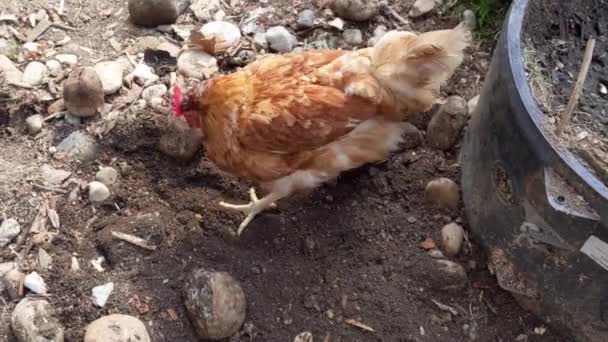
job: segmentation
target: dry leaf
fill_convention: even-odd
[[[195,49],[199,49],[212,55],[217,55],[222,54],[227,51],[230,45],[224,38],[223,34],[219,33],[212,35],[206,35],[202,33],[200,29],[196,29],[191,31],[189,39],[187,44],[187,47]]]

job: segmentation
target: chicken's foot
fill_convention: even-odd
[[[223,207],[229,209],[240,211],[247,215],[238,228],[237,235],[240,235],[249,223],[254,219],[256,215],[263,211],[267,209],[276,207],[275,201],[283,197],[280,194],[272,192],[266,196],[260,199],[258,199],[255,189],[251,187],[250,192],[251,201],[249,204],[239,205],[231,204],[223,202],[218,203]]]

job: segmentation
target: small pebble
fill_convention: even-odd
[[[360,22],[369,20],[377,16],[379,9],[378,1],[354,0],[333,0],[329,2],[329,8],[339,16],[344,19],[354,21]]]
[[[11,218],[3,221],[0,227],[0,247],[3,247],[9,244],[21,231],[21,227],[17,220]]]
[[[17,269],[8,270],[4,276],[2,280],[3,285],[4,289],[9,293],[10,298],[15,299],[21,296],[19,292],[20,288],[20,284],[25,275]]]
[[[215,15],[222,9],[221,5],[220,0],[193,0],[190,6],[190,10],[194,13],[194,15],[197,19],[201,21],[206,22],[213,20]]]
[[[94,138],[87,134],[81,131],[75,131],[63,140],[56,148],[57,152],[62,152],[70,155],[80,160],[86,161],[87,160],[94,160],[97,154],[98,148],[97,144]]]
[[[179,72],[184,76],[201,80],[209,78],[214,75],[219,71],[217,60],[209,54],[205,52],[197,50],[186,50],[180,54],[177,63]]]
[[[354,46],[358,46],[362,44],[363,42],[363,37],[361,31],[358,29],[348,29],[344,31],[343,36],[344,40],[349,44]]]
[[[53,57],[61,63],[67,65],[72,66],[78,63],[78,56],[73,54],[59,54]]]
[[[464,26],[471,31],[475,30],[476,26],[476,17],[475,13],[471,10],[468,9],[464,11],[462,15]]]
[[[42,84],[49,72],[45,64],[35,61],[29,63],[26,67],[23,73],[23,82],[30,85],[35,86]]]
[[[92,289],[92,299],[94,304],[100,307],[104,307],[106,305],[107,301],[109,298],[114,289],[114,284],[111,282],[104,285],[97,286]]]
[[[47,270],[51,267],[52,263],[52,257],[47,251],[42,248],[39,248],[38,253],[38,264],[41,270]]]
[[[146,88],[142,93],[142,98],[147,101],[149,101],[153,98],[161,98],[166,94],[168,90],[166,86],[163,84],[156,84],[158,85],[153,85]]]
[[[91,117],[101,112],[104,105],[104,90],[100,79],[97,73],[93,67],[81,67],[73,70],[68,77],[64,84],[63,95],[66,108],[72,114],[79,117]]]
[[[449,256],[454,256],[458,254],[461,250],[464,238],[464,232],[463,227],[455,223],[450,223],[446,225],[441,229],[442,244],[445,254]]]
[[[291,52],[297,44],[297,38],[288,31],[285,27],[281,26],[274,26],[269,29],[266,33],[266,39],[271,50],[281,53]]]
[[[97,181],[93,181],[88,184],[88,188],[89,200],[93,203],[99,203],[104,201],[109,198],[111,194],[110,191],[106,185],[102,183]]]
[[[141,63],[136,66],[136,67],[132,74],[135,81],[140,85],[146,86],[150,85],[158,80],[159,76],[155,74],[153,69],[149,66],[145,64]]]
[[[60,62],[56,60],[52,59],[53,60],[48,60],[45,64],[51,76],[56,76],[60,74],[62,70],[62,66]]]
[[[416,0],[412,6],[412,8],[408,15],[413,18],[417,18],[425,15],[429,13],[434,10],[437,6],[442,4],[444,2],[441,0]]]
[[[27,124],[29,134],[34,135],[41,131],[43,126],[44,119],[42,115],[38,114],[37,114],[27,117],[26,120],[26,126]]]
[[[297,22],[298,27],[305,29],[306,29],[314,27],[315,23],[316,16],[314,11],[309,9],[302,11],[299,16]]]
[[[94,69],[98,76],[101,82],[104,93],[106,95],[114,94],[115,93],[122,88],[123,76],[124,70],[124,66],[122,63],[115,61],[111,61],[107,62],[102,62],[95,65]]]
[[[99,171],[96,174],[95,179],[100,182],[106,185],[107,186],[111,186],[115,184],[117,182],[118,178],[118,172],[115,168],[111,167],[101,167]]]
[[[442,177],[432,181],[428,183],[425,189],[425,192],[428,198],[443,207],[446,207],[454,210],[458,208],[459,201],[460,199],[459,188],[457,184],[449,178]]]

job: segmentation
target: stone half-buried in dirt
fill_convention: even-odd
[[[185,305],[190,319],[199,337],[208,340],[218,340],[230,337],[238,332],[244,321],[246,312],[246,301],[244,292],[239,283],[227,273],[203,269],[195,269],[188,276],[185,283]]]
[[[84,338],[84,342],[150,342],[151,340],[144,323],[135,317],[122,314],[113,314],[108,316],[102,317],[92,322],[87,328]]]
[[[154,214],[141,214],[136,216],[130,217],[113,218],[114,222],[107,225],[97,233],[97,243],[104,253],[110,263],[125,266],[136,263],[139,257],[151,253],[155,248],[161,244],[165,237],[165,230],[166,223],[161,220],[160,215]],[[116,233],[121,234],[126,234],[140,239],[145,242],[144,247],[135,245],[117,237]]]

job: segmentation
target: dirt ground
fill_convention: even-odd
[[[50,101],[42,101],[36,92],[9,91],[21,100],[11,102],[12,113],[0,112],[0,215],[18,218],[24,228],[30,226],[42,201],[53,203],[62,223],[58,229],[47,226],[48,235],[41,238],[25,233],[27,238],[0,253],[0,262],[18,259],[24,272],[38,269],[35,260],[40,247],[53,257],[52,269],[40,272],[49,287],[49,299],[66,331],[66,341],[81,341],[88,323],[110,313],[132,314],[144,321],[154,341],[197,341],[183,305],[183,281],[189,270],[201,266],[229,273],[241,282],[247,297],[247,316],[243,330],[231,341],[291,341],[301,331],[311,331],[316,341],[372,341],[527,341],[550,342],[569,341],[523,310],[508,293],[501,290],[487,270],[485,258],[474,237],[455,260],[467,267],[469,282],[464,290],[449,292],[434,290],[432,258],[418,245],[428,237],[440,242],[439,229],[452,220],[467,225],[462,213],[438,208],[425,199],[424,186],[437,176],[459,180],[458,147],[444,154],[422,145],[396,154],[384,163],[344,174],[339,180],[310,193],[280,202],[278,209],[258,217],[238,240],[227,233],[238,225],[243,216],[223,210],[216,203],[222,199],[245,199],[248,185],[216,171],[201,151],[195,162],[179,163],[159,153],[158,144],[166,117],[149,109],[137,111],[102,139],[100,158],[85,164],[52,157],[48,150],[71,132],[95,121],[86,121],[79,127],[60,121],[50,123],[38,137],[27,136],[23,120],[34,112],[45,113]],[[139,36],[163,34],[154,30],[137,28],[129,23],[125,1],[65,0],[67,22],[79,30],[68,33],[74,43],[94,50],[93,57],[85,54],[82,61],[117,58],[106,39],[100,37],[109,25],[117,21],[116,34],[126,45]],[[35,188],[43,163],[72,172],[72,179],[91,181],[100,165],[110,165],[120,170],[120,183],[113,188],[113,204],[94,208],[85,201]],[[463,66],[444,89],[444,95],[459,95],[468,100],[478,93],[489,61],[489,52],[472,47]],[[137,234],[160,246],[153,252],[103,239],[106,227],[129,229],[127,219],[147,214],[152,223]],[[280,12],[274,17],[279,24],[290,25],[309,2],[269,1]],[[413,29],[421,31],[455,26],[459,19],[443,13],[410,22]],[[4,1],[0,5],[0,11],[31,14],[59,1]],[[106,307],[98,309],[91,301],[91,288],[112,281],[116,286]],[[8,319],[16,303],[3,296],[4,305],[0,311],[0,335],[7,341],[14,341]],[[396,21],[380,15],[369,24],[353,25],[362,29],[367,40],[378,23],[394,29]],[[318,29],[299,35],[299,40],[326,35],[340,45],[341,34]],[[230,13],[236,23],[245,11],[260,4],[246,1]],[[405,18],[413,1],[391,2],[392,7]],[[343,322],[350,317],[371,326],[376,332],[366,332]],[[102,254],[107,260],[104,273],[96,271],[89,262]],[[440,309],[432,300],[454,307],[456,315]],[[192,15],[182,14],[177,24],[192,23]],[[416,123],[423,131],[429,116],[424,114]],[[80,271],[72,270],[72,258],[79,260]],[[99,13],[115,13],[125,6],[120,14],[97,17]]]
[[[549,1],[531,1],[531,10],[528,14],[524,34],[527,40],[528,58],[528,65],[536,97],[545,113],[547,126],[555,129],[560,114],[566,107],[581,68],[586,45],[589,38],[597,38],[591,64],[579,102],[565,135],[559,138],[564,143],[578,153],[581,158],[593,167],[600,178],[608,183],[608,116],[608,73],[606,67],[608,63],[608,56],[605,51],[608,46],[606,35],[608,31],[608,7],[606,3],[589,0],[575,3],[553,0]],[[538,16],[548,20],[537,21]]]

